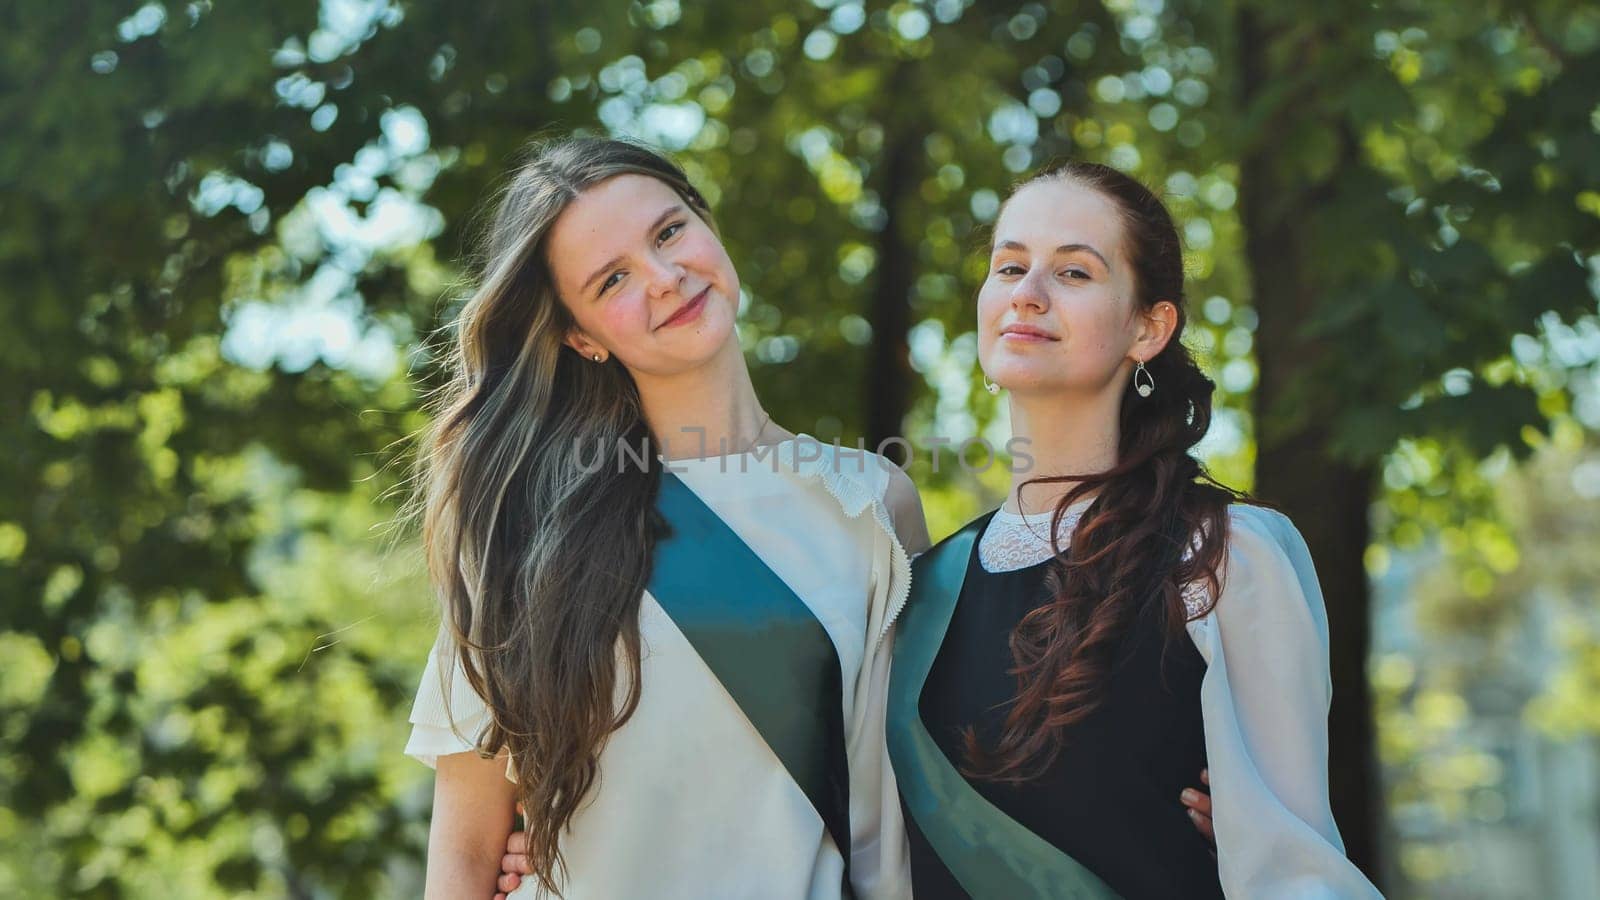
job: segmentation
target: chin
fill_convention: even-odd
[[[1017,395],[1034,395],[1054,393],[1059,390],[1058,386],[1033,379],[1010,379],[1003,382],[997,382],[1004,390]]]
[[[732,344],[735,353],[740,351],[732,317],[713,312],[708,318],[680,335],[673,354],[684,368],[693,368],[712,362]]]
[[[1009,364],[1000,364],[990,378],[1007,390],[1032,390],[1047,389],[1060,378],[1060,373],[1041,366],[1024,364],[1019,365],[1014,361]]]

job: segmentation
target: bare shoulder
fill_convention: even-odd
[[[891,463],[888,483],[885,493],[885,503],[893,520],[898,538],[908,554],[914,555],[928,548],[930,541],[920,496],[914,483],[905,470]]]

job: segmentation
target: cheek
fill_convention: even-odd
[[[686,236],[680,247],[680,259],[684,264],[707,272],[731,270],[731,261],[722,245],[708,228],[702,226],[696,228]]]
[[[641,292],[629,290],[614,296],[592,311],[593,329],[614,345],[624,345],[648,327],[648,307]]]
[[[988,280],[980,287],[977,299],[976,310],[978,341],[978,352],[980,363],[987,364],[998,351],[1000,325],[1004,315],[1010,307],[1008,286]]]
[[[1110,296],[1100,296],[1072,311],[1072,331],[1080,340],[1080,344],[1112,356],[1125,350],[1131,339],[1123,306]]]
[[[979,291],[977,299],[977,309],[978,323],[981,333],[987,333],[997,330],[998,320],[1009,306],[1008,297],[1009,293],[1004,285],[996,282],[991,279],[984,282]]]

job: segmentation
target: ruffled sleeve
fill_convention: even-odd
[[[1201,693],[1221,882],[1226,896],[1253,898],[1366,898],[1382,896],[1346,855],[1329,805],[1327,717],[1331,698],[1327,613],[1310,554],[1302,536],[1285,516],[1259,507],[1237,506],[1232,510],[1228,553],[1222,572],[1222,592],[1214,611],[1187,627],[1208,666]]]
[[[428,658],[409,718],[413,727],[404,752],[431,767],[437,767],[437,757],[476,750],[476,741],[487,730],[490,720],[489,710],[461,673],[459,662],[455,658],[455,648],[448,634],[441,629]]]
[[[910,900],[911,881],[905,831],[884,732],[892,624],[909,594],[910,572],[908,548],[924,549],[927,541],[919,497],[908,476],[893,463],[875,453],[829,452],[830,473],[823,480],[852,519],[870,508],[876,527],[865,634],[879,638],[867,642],[854,692],[854,715],[847,750],[850,779],[851,862],[850,875],[855,895],[863,900]],[[854,488],[834,487],[836,481],[848,482]]]

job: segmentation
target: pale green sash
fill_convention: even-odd
[[[910,599],[898,623],[888,701],[888,745],[899,789],[913,820],[950,872],[973,898],[1080,900],[1116,900],[1119,896],[1084,866],[998,809],[971,786],[934,741],[920,717],[919,702],[924,684],[949,627],[978,536],[989,517],[985,515],[914,561]]]

